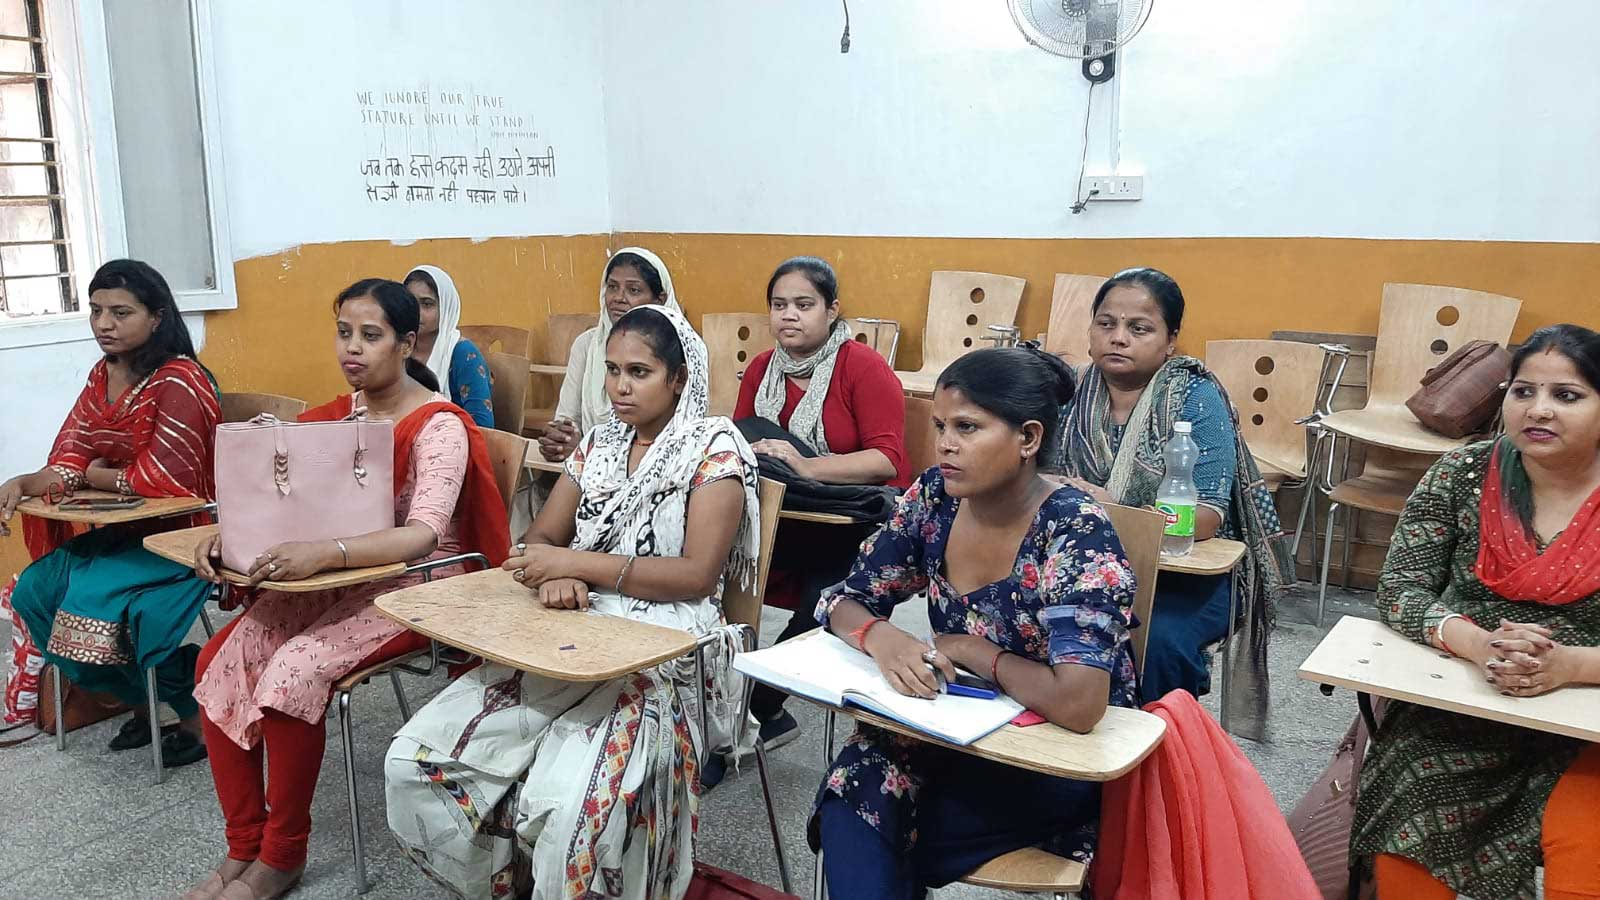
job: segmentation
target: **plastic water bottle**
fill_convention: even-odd
[[[1167,518],[1161,554],[1168,556],[1184,556],[1190,554],[1194,542],[1197,496],[1193,474],[1199,451],[1190,436],[1192,427],[1191,422],[1179,421],[1173,424],[1173,433],[1165,448],[1165,477],[1158,490],[1155,509]]]

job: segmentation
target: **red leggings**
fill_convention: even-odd
[[[229,858],[261,862],[280,871],[294,871],[305,865],[311,825],[310,811],[325,749],[325,721],[310,723],[268,707],[259,723],[261,738],[251,749],[242,749],[202,712],[202,720],[215,787],[225,821]],[[356,666],[361,669],[426,645],[426,638],[408,631],[392,639]],[[197,661],[197,681],[239,622],[237,618],[206,643]]]
[[[1590,744],[1558,780],[1547,804],[1542,821],[1542,846],[1545,864],[1544,897],[1548,900],[1587,900],[1600,897],[1600,829],[1595,828],[1594,811],[1600,807],[1600,744]],[[1392,854],[1381,854],[1376,859],[1376,878],[1379,900],[1454,900],[1456,893],[1434,878],[1424,866],[1412,860]]]

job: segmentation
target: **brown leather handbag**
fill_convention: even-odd
[[[1374,887],[1364,871],[1351,872],[1355,862],[1349,855],[1359,778],[1369,738],[1365,720],[1358,714],[1337,748],[1328,766],[1287,817],[1287,823],[1307,865],[1325,900],[1373,900]],[[1374,717],[1381,725],[1385,704],[1381,698],[1374,698]]]
[[[88,691],[63,677],[62,717],[65,722],[65,731],[70,732],[128,712],[131,707],[111,696]],[[41,672],[37,711],[40,733],[56,735],[54,693],[55,689],[54,666],[46,665]]]
[[[795,896],[755,882],[733,873],[696,861],[693,879],[683,900],[798,900]]]
[[[1406,401],[1406,406],[1426,428],[1447,437],[1460,438],[1489,431],[1505,394],[1505,383],[1509,377],[1511,357],[1508,351],[1495,342],[1477,340],[1466,343],[1423,376],[1420,389]]]

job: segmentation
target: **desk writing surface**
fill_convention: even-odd
[[[1199,575],[1219,575],[1229,573],[1244,556],[1247,548],[1242,542],[1221,538],[1194,542],[1191,552],[1185,556],[1173,556],[1161,555],[1159,563],[1159,571],[1166,572]]]
[[[948,743],[916,729],[854,706],[833,708],[846,715],[896,733],[1000,763],[1060,777],[1102,782],[1114,780],[1130,772],[1161,743],[1167,723],[1156,715],[1132,708],[1108,707],[1100,723],[1089,734],[1078,734],[1048,722],[1026,727],[1008,724],[967,746]],[[822,636],[819,630],[791,640],[802,641]],[[827,704],[796,694],[796,698],[828,708]]]
[[[829,525],[849,525],[860,524],[857,520],[850,517],[838,514],[817,512],[811,512],[785,509],[780,511],[779,518],[795,521]]]
[[[380,613],[428,637],[507,666],[564,681],[603,682],[691,653],[697,641],[689,632],[619,617],[574,610],[549,609],[541,605],[532,591],[503,570],[495,569],[436,580],[380,596],[375,603]]]
[[[567,369],[567,365],[558,365],[531,363],[529,367],[530,374],[557,376],[565,376]]]
[[[530,441],[524,463],[525,467],[532,470],[560,474],[565,471],[565,462],[550,462],[544,458],[536,441]]]
[[[68,509],[47,502],[42,498],[34,497],[23,500],[17,507],[18,512],[43,519],[103,526],[122,524],[169,516],[197,512],[205,508],[210,502],[202,498],[186,497],[162,498],[144,498],[143,505],[130,509],[108,510]],[[72,498],[121,498],[119,493],[96,490],[81,490],[73,493]]]
[[[380,566],[334,570],[296,581],[265,581],[258,586],[262,589],[291,593],[302,593],[348,587],[403,574],[406,567],[402,562]],[[145,549],[158,556],[192,568],[199,546],[217,533],[220,525],[208,525],[147,536],[143,542]],[[231,584],[241,586],[248,585],[250,579],[242,573],[222,568],[223,578]]]
[[[1341,619],[1299,668],[1299,676],[1303,679],[1532,729],[1600,742],[1600,686],[1569,686],[1538,697],[1507,697],[1488,684],[1474,664],[1413,642],[1379,622],[1348,616]]]

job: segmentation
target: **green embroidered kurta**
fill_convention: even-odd
[[[1535,898],[1535,870],[1542,860],[1540,841],[1543,812],[1554,785],[1585,744],[1577,740],[1414,705],[1392,703],[1363,768],[1352,837],[1353,854],[1394,853],[1417,861],[1457,892],[1480,898]],[[1445,455],[1428,471],[1407,503],[1395,531],[1379,583],[1377,601],[1384,622],[1414,641],[1427,644],[1446,613],[1461,613],[1492,629],[1502,618],[1551,627],[1558,643],[1587,646],[1600,645],[1600,593],[1563,606],[1508,601],[1487,589],[1472,573],[1479,547],[1479,502],[1492,444],[1484,441]]]

